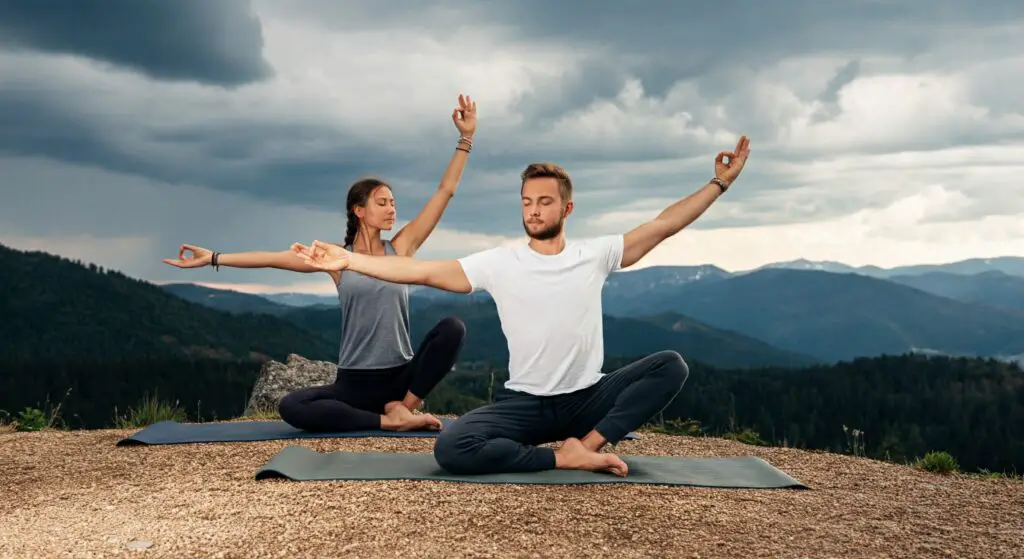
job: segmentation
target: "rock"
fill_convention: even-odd
[[[244,415],[255,415],[277,412],[278,403],[283,396],[297,389],[313,386],[333,383],[337,373],[337,365],[332,362],[310,360],[296,354],[289,354],[285,363],[273,360],[265,362],[255,384]]]
[[[133,550],[142,550],[147,549],[153,545],[152,541],[136,540],[127,544],[126,548]]]

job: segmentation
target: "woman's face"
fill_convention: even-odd
[[[357,216],[368,226],[381,230],[391,230],[396,220],[396,204],[391,189],[387,186],[381,186],[370,193],[364,207],[356,209]]]

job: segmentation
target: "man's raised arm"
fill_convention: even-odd
[[[734,152],[720,152],[715,161],[715,177],[703,187],[687,197],[672,204],[652,220],[641,225],[628,232],[624,237],[624,245],[621,268],[626,268],[634,264],[646,255],[661,242],[677,233],[701,216],[729,187],[737,178],[745,163],[749,154],[749,140],[744,135],[739,141]]]
[[[472,289],[469,281],[460,263],[456,260],[423,260],[412,257],[391,255],[377,256],[350,252],[335,244],[314,241],[312,245],[307,247],[298,243],[293,244],[292,249],[295,253],[312,266],[325,271],[341,271],[347,269],[372,277],[393,283],[423,285],[458,293],[469,293]]]

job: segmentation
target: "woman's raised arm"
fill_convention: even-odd
[[[434,230],[446,209],[450,200],[454,196],[472,148],[472,140],[476,130],[477,120],[476,102],[468,96],[459,95],[459,104],[452,113],[452,118],[460,134],[454,153],[443,175],[437,190],[417,216],[397,233],[392,242],[399,256],[413,256]]]

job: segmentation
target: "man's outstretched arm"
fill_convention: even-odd
[[[374,256],[351,252],[347,269],[369,276],[393,283],[423,285],[457,293],[470,293],[471,286],[458,260],[423,260],[407,256]]]
[[[372,277],[393,283],[423,285],[458,293],[468,293],[473,290],[459,260],[423,260],[412,257],[391,255],[383,256],[368,255],[351,252],[338,245],[315,240],[310,247],[298,243],[292,244],[292,251],[312,267],[327,271],[351,270]]]
[[[621,268],[626,268],[636,263],[664,240],[674,235],[700,217],[737,178],[749,154],[749,141],[744,135],[739,141],[734,152],[720,152],[715,160],[716,178],[724,184],[724,187],[714,181],[710,181],[699,190],[669,206],[652,220],[641,225],[628,232],[624,237],[624,244]]]

